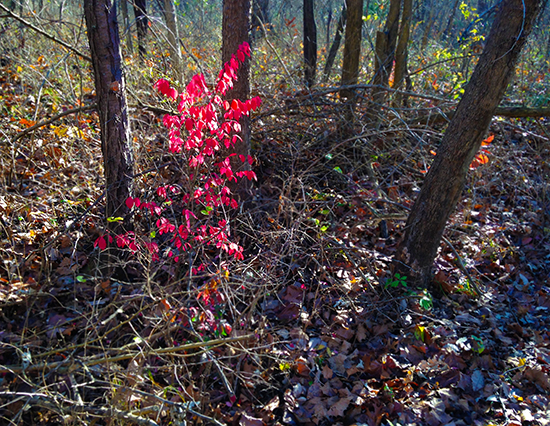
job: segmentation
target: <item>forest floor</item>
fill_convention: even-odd
[[[433,100],[411,99],[414,109],[384,111],[388,118],[374,123],[367,93],[361,94],[354,125],[344,129],[340,118],[345,115],[336,93],[312,96],[291,93],[261,94],[264,106],[253,118],[253,152],[258,179],[250,201],[235,218],[236,235],[245,249],[245,261],[221,261],[214,253],[209,272],[190,281],[178,267],[163,261],[155,265],[145,258],[127,262],[126,277],[101,276],[94,242],[103,226],[101,155],[96,113],[88,111],[65,116],[18,139],[17,134],[36,122],[9,114],[14,105],[31,118],[36,106],[32,91],[20,82],[11,68],[0,71],[2,117],[0,219],[0,424],[23,425],[92,424],[166,425],[170,424],[289,425],[550,425],[550,197],[547,184],[550,172],[550,119],[493,119],[491,134],[472,167],[461,202],[448,225],[435,268],[434,286],[429,291],[407,287],[406,278],[393,273],[392,257],[403,232],[405,221],[445,127],[427,123],[414,111],[437,111]],[[159,183],[177,180],[177,167],[154,168],[174,161],[165,152],[166,135],[160,117],[144,109],[132,108],[132,127],[140,176],[136,180],[142,195]],[[43,119],[73,106],[54,106],[45,95]]]

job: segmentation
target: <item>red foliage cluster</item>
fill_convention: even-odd
[[[169,133],[169,148],[172,153],[184,153],[188,161],[190,176],[197,185],[186,192],[176,185],[160,186],[155,192],[162,201],[160,206],[154,201],[144,202],[138,198],[129,198],[126,202],[129,209],[136,208],[158,217],[156,224],[159,235],[171,235],[171,246],[166,255],[178,261],[181,253],[189,249],[193,243],[215,246],[238,259],[243,259],[242,247],[230,240],[227,219],[216,220],[216,213],[227,208],[238,208],[238,203],[225,183],[243,178],[256,179],[255,173],[251,170],[233,171],[230,159],[235,153],[216,161],[223,147],[228,151],[241,140],[239,120],[260,106],[261,101],[259,97],[243,101],[235,99],[230,102],[223,98],[236,80],[238,68],[250,54],[250,47],[245,42],[220,71],[214,92],[210,91],[202,74],[195,75],[181,94],[164,79],[157,81],[154,86],[161,94],[178,102],[179,115],[165,115],[163,122]],[[133,253],[144,247],[150,252],[155,260],[159,259],[158,243],[140,238],[138,243],[135,232],[115,236],[117,247],[128,247]],[[173,206],[177,200],[182,207],[182,223],[178,225],[165,216],[166,206]],[[96,239],[94,246],[104,250],[114,239],[108,233]],[[200,223],[193,211],[192,203],[206,208],[208,218]],[[240,154],[239,159],[244,163],[252,164],[253,159]]]

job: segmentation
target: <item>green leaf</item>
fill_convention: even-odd
[[[80,275],[76,277],[76,279],[77,281],[82,283],[86,282],[86,279],[82,276]]]
[[[338,172],[339,173],[343,174],[343,173],[340,167],[336,166],[335,168],[334,166],[334,170]]]
[[[420,300],[420,306],[425,310],[431,310],[433,307],[433,303],[431,299],[426,297],[425,297],[421,299]]]
[[[112,223],[115,222],[122,222],[124,219],[121,217],[109,217],[108,216],[107,221]]]
[[[476,341],[477,345],[477,351],[480,355],[485,349],[485,346],[483,340],[480,338],[474,335],[470,336]]]

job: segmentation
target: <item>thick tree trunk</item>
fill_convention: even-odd
[[[250,43],[249,35],[251,8],[250,0],[223,0],[222,35],[222,63],[224,64],[230,60],[232,55],[236,53],[240,45],[245,42]],[[230,153],[225,150],[224,155],[228,155],[234,152],[238,155],[231,157],[231,164],[234,171],[246,170],[250,167],[247,162],[243,163],[239,158],[240,155],[248,156],[250,153],[250,121],[249,117],[243,115],[240,120],[242,142],[237,142]],[[243,101],[249,98],[250,92],[250,60],[248,57],[240,67],[237,73],[238,78],[233,87],[226,95],[226,99],[230,100],[234,99],[238,99]],[[247,179],[242,179],[238,182],[238,186],[232,181],[229,186],[232,191],[238,193],[242,199],[247,198],[248,194],[249,182]]]
[[[134,0],[134,13],[136,21],[138,40],[138,48],[140,56],[143,60],[145,57],[147,52],[146,45],[147,31],[148,27],[147,8],[147,0]]]
[[[338,22],[336,31],[334,39],[329,51],[326,62],[323,74],[323,82],[328,81],[334,62],[336,55],[341,43],[344,27],[346,24],[347,17],[347,13],[346,4],[344,3]]]
[[[317,32],[314,14],[314,0],[303,0],[303,42],[304,50],[305,72],[305,82],[308,88],[309,87],[313,86],[315,82],[317,59]]]
[[[363,0],[346,0],[347,16],[347,20],[345,34],[345,40],[343,56],[342,74],[341,85],[343,86],[357,84],[358,80],[361,48]],[[353,91],[344,90],[341,93],[343,97],[350,98],[354,95]]]
[[[384,31],[378,31],[376,36],[375,55],[375,73],[372,81],[373,85],[384,86],[388,86],[389,79],[394,59],[398,33],[400,12],[401,4],[401,0],[390,0],[390,6],[384,29]],[[373,89],[373,95],[374,101],[380,105],[384,103],[386,91]]]
[[[437,154],[407,221],[405,236],[396,256],[397,261],[411,268],[406,275],[411,275],[412,281],[427,287],[431,278],[431,270],[447,220],[457,204],[462,191],[469,166],[479,148],[498,105],[512,76],[517,59],[541,7],[545,0],[504,0],[488,37],[486,47],[467,86],[453,118],[446,131]]]

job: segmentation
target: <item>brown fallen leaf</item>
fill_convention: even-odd
[[[523,373],[524,377],[534,383],[538,385],[547,391],[550,391],[550,377],[544,372],[540,366],[537,365],[533,367],[527,367]]]
[[[351,398],[340,398],[334,401],[335,398],[330,398],[327,405],[330,407],[327,413],[330,416],[336,417],[340,417],[344,416],[344,412],[348,407],[351,401]]]

